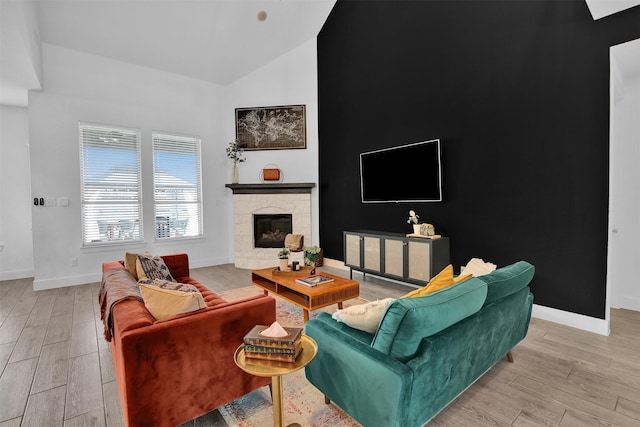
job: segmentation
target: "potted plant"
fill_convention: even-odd
[[[419,217],[415,212],[414,210],[410,210],[409,213],[409,219],[406,221],[413,226],[413,233],[418,235],[421,234],[421,226],[419,222]]]
[[[321,255],[321,248],[317,246],[303,246],[304,256],[304,262],[306,266],[319,266],[319,259]]]
[[[235,140],[230,142],[226,149],[227,157],[233,161],[232,185],[239,182],[238,164],[244,162],[247,158],[243,157],[244,151],[240,146],[237,140]]]
[[[288,257],[290,253],[289,249],[285,247],[280,250],[277,255],[279,259],[279,267],[280,271],[284,271],[288,270]]]

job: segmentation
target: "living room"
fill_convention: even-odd
[[[100,262],[121,257],[125,247],[98,250],[81,248],[79,197],[78,121],[138,128],[148,145],[142,157],[146,189],[151,192],[150,132],[158,130],[202,137],[204,236],[194,239],[154,241],[151,227],[135,250],[157,253],[188,252],[194,268],[234,262],[232,193],[224,186],[231,178],[231,166],[223,148],[235,137],[234,109],[240,107],[305,104],[307,109],[307,149],[250,152],[240,168],[240,182],[258,182],[260,169],[273,162],[284,171],[286,182],[314,182],[311,243],[322,245],[328,258],[342,261],[342,231],[362,228],[404,232],[407,209],[414,208],[442,234],[452,238],[452,261],[457,268],[476,255],[500,264],[524,258],[536,265],[538,273],[532,287],[539,316],[607,335],[612,273],[620,283],[629,283],[634,266],[633,245],[611,248],[617,238],[634,229],[612,224],[608,215],[638,212],[638,201],[628,196],[633,190],[610,190],[609,185],[622,177],[609,174],[610,125],[632,117],[634,106],[613,120],[610,115],[621,105],[637,105],[638,82],[626,84],[621,103],[610,98],[609,47],[640,38],[638,6],[595,20],[584,2],[530,2],[509,26],[504,21],[514,11],[499,2],[478,6],[457,2],[451,7],[427,2],[404,9],[380,2],[376,7],[358,2],[338,2],[338,8],[324,7],[322,19],[314,20],[314,36],[228,84],[218,84],[47,43],[34,47],[39,31],[27,9],[19,11],[25,25],[32,71],[42,85],[29,93],[28,106],[2,106],[2,209],[0,217],[0,280],[33,277],[36,290],[100,281]],[[444,147],[445,201],[440,204],[367,206],[360,204],[356,156],[362,151],[441,137]],[[69,199],[69,207],[33,207],[33,197]],[[638,288],[624,286],[617,291],[627,298],[627,307],[637,310]],[[610,197],[621,195],[622,207],[610,210]],[[154,223],[152,211],[145,212],[146,224]],[[626,135],[637,135],[637,128],[629,127]],[[418,85],[419,81],[437,81],[434,85]],[[565,37],[566,43],[556,43],[555,37]],[[614,159],[630,157],[625,151]]]

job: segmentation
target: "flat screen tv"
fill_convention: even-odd
[[[416,202],[437,202],[442,201],[440,139],[426,141],[361,153],[360,159],[361,194],[363,203]]]

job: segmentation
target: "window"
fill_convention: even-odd
[[[140,154],[140,132],[135,130],[79,123],[80,148],[82,232],[84,246],[98,245],[118,241],[140,241],[142,234],[142,200]]]
[[[200,138],[157,133],[153,132],[152,136],[153,152],[154,186],[154,195],[156,238],[161,239],[202,236],[201,158]]]

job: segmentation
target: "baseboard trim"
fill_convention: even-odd
[[[538,305],[533,304],[532,316],[539,319],[549,321],[571,327],[599,334],[608,336],[610,332],[609,320],[601,319]],[[344,270],[349,271],[349,268],[341,261],[328,258],[324,258],[323,264],[327,266]]]
[[[72,276],[48,279],[34,279],[33,286],[34,291],[59,288],[68,286],[72,286],[100,282],[102,278],[102,272],[99,272],[91,274]],[[189,259],[190,268],[197,268],[225,264],[230,262],[228,257],[221,257],[217,258],[197,259]],[[33,272],[31,275],[26,277],[33,277]]]
[[[11,280],[30,278],[34,277],[34,269],[29,269],[27,270],[4,271],[0,272],[0,281]]]
[[[59,288],[70,286],[80,285],[98,282],[102,281],[101,280],[102,275],[101,272],[88,275],[69,276],[57,278],[41,280],[34,280],[33,285],[33,290],[36,291]]]
[[[343,261],[327,258],[323,258],[323,265],[328,267],[340,269],[344,270],[349,271],[349,267],[346,266]]]
[[[539,319],[561,324],[594,333],[607,336],[610,334],[610,327],[608,319],[600,319],[575,313],[565,311],[533,304],[532,316]]]

